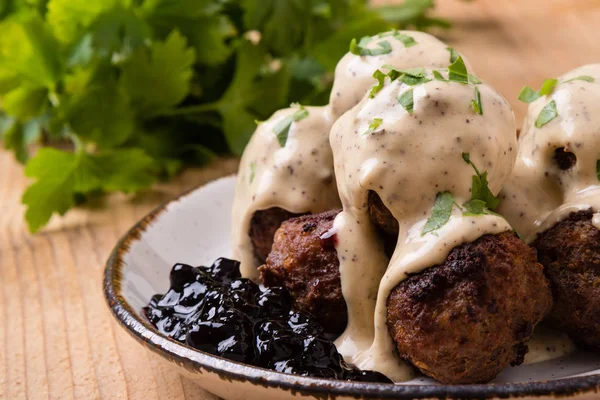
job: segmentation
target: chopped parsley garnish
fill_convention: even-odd
[[[595,80],[592,76],[588,76],[582,75],[584,76],[579,76],[565,81],[565,83],[579,80],[589,82],[591,83],[596,81]]]
[[[452,81],[467,84],[469,83],[469,75],[465,64],[461,56],[459,55],[455,62],[454,62],[448,67],[449,75],[449,80]]]
[[[398,69],[391,65],[385,65],[381,66],[390,70],[386,76],[389,76],[391,81],[398,79],[402,82],[408,85],[413,86],[426,83],[432,80],[427,78],[425,68],[415,68],[403,70]]]
[[[367,130],[367,131],[364,132],[363,135],[368,135],[372,133],[380,126],[383,121],[383,119],[379,118],[373,118]]]
[[[434,78],[439,81],[446,82],[448,82],[448,80],[444,78],[442,74],[438,71],[434,70],[433,73]]]
[[[462,153],[463,160],[474,169],[475,173],[472,178],[471,200],[462,205],[469,211],[474,214],[472,211],[481,209],[481,203],[477,203],[480,201],[484,203],[482,212],[476,214],[483,214],[487,213],[486,210],[495,210],[501,200],[493,194],[489,188],[489,184],[487,178],[487,171],[480,173],[476,166],[471,162],[469,153]]]
[[[476,77],[476,76],[469,74],[469,82],[475,84],[480,84],[483,82]]]
[[[454,63],[460,56],[460,54],[452,47],[447,47],[446,50],[448,50],[450,54],[450,64]]]
[[[381,41],[377,43],[378,48],[371,49],[366,47],[373,39],[371,37],[365,36],[358,42],[353,38],[350,44],[350,53],[361,56],[374,56],[386,54],[390,53],[392,50],[390,43],[386,40]]]
[[[519,100],[526,103],[530,103],[536,100],[545,95],[551,94],[558,81],[557,79],[546,79],[543,84],[539,91],[534,91],[531,87],[527,86],[523,87],[518,97]]]
[[[431,232],[440,228],[447,223],[450,218],[452,210],[455,200],[451,193],[446,191],[437,194],[431,215],[424,226],[421,235]]]
[[[476,85],[474,88],[474,98],[471,102],[472,107],[475,112],[480,115],[483,115],[483,110],[482,106],[480,93]]]
[[[254,180],[257,166],[256,162],[251,162],[250,165],[250,173],[249,180],[250,184],[252,184]]]
[[[384,86],[385,79],[387,75],[378,69],[373,73],[373,78],[377,79],[378,83],[372,87],[369,96],[370,98],[374,98],[375,96]]]
[[[398,32],[394,32],[393,37],[398,40],[402,42],[404,44],[405,48],[411,47],[418,44],[417,43],[412,36],[411,38],[411,36]]]
[[[425,71],[423,68],[420,72],[416,72],[416,68],[415,70],[399,71],[403,72],[399,79],[402,82],[408,85],[413,86],[426,83],[432,81],[428,77],[427,79]]]
[[[542,109],[537,118],[535,122],[536,128],[540,128],[547,124],[558,116],[558,112],[555,100],[552,100]]]
[[[463,213],[464,216],[474,216],[493,213],[488,209],[487,210],[486,204],[483,200],[479,200],[471,200],[462,204],[465,210]]]
[[[600,182],[600,160],[597,160],[597,166],[596,164],[597,172],[597,178]]]
[[[470,83],[475,84],[481,84],[482,82],[480,79],[473,75],[468,73],[466,66],[462,57],[457,52],[456,54],[458,55],[456,59],[448,68],[448,80],[451,81],[466,84]],[[443,81],[447,81],[439,73],[437,75],[433,73],[437,80]]]
[[[398,96],[398,101],[401,106],[409,113],[412,114],[413,112],[414,104],[413,93],[413,89],[411,88]]]
[[[284,118],[277,123],[273,129],[273,131],[277,137],[279,143],[281,147],[285,147],[287,141],[290,128],[292,123],[299,121],[307,117],[309,114],[308,110],[305,109],[304,106],[300,105],[298,110],[292,115]]]

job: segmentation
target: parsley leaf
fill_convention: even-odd
[[[471,74],[468,75],[469,79],[469,82],[473,84],[480,84],[483,82],[480,79],[475,76]]]
[[[141,8],[141,12],[144,18],[162,40],[167,38],[174,28],[186,37],[190,46],[195,50],[197,62],[212,66],[227,61],[234,49],[227,41],[236,34],[236,29],[227,17],[220,14],[224,7],[218,2],[203,0],[145,0]],[[249,0],[244,5],[248,7]],[[288,29],[286,33],[292,29]]]
[[[487,208],[487,204],[484,200],[474,199],[464,203],[463,206],[466,211],[462,214],[465,216],[474,216],[486,214],[495,214]]]
[[[474,88],[474,98],[471,102],[472,107],[475,112],[480,115],[483,115],[483,110],[481,100],[481,95],[476,85]]]
[[[293,114],[282,119],[274,126],[273,131],[275,134],[281,147],[285,147],[288,137],[290,128],[292,123],[296,122],[308,117],[309,113],[301,104],[299,109],[293,113]]]
[[[396,31],[393,35],[394,38],[400,41],[404,44],[405,48],[408,48],[417,45],[417,43],[414,38],[406,34],[401,33]]]
[[[433,74],[434,78],[439,81],[446,82],[448,82],[448,80],[443,77],[443,76],[439,71],[435,70],[434,69]]]
[[[600,160],[597,160],[596,169],[597,167],[597,178],[600,182]]]
[[[535,122],[536,128],[540,128],[547,124],[558,116],[558,112],[555,100],[552,100],[542,109],[537,118]]]
[[[63,67],[57,50],[58,44],[41,18],[35,15],[26,15],[19,18],[10,19],[0,23],[0,96],[3,96],[2,106],[8,114],[24,119],[40,115],[47,104],[49,94],[59,78]]]
[[[413,90],[412,88],[410,89],[405,91],[398,96],[398,101],[402,106],[408,113],[412,114],[414,110],[414,105]]]
[[[350,52],[353,54],[363,56],[375,56],[380,55],[387,54],[391,53],[392,49],[390,43],[386,40],[381,41],[377,43],[378,48],[371,49],[365,46],[373,40],[369,37],[364,37],[357,43],[356,39],[352,39],[350,46]]]
[[[557,79],[548,79],[546,80],[545,80],[540,89],[539,92],[542,95],[546,95],[551,94],[558,81]]]
[[[450,64],[453,64],[460,56],[460,54],[452,47],[447,47],[446,50],[448,50],[450,54]]]
[[[21,201],[28,207],[25,216],[31,231],[35,232],[47,223],[53,213],[63,214],[75,204],[75,196],[88,194],[99,190],[132,192],[151,185],[155,179],[153,175],[154,167],[154,160],[138,149],[122,149],[94,154],[65,152],[50,148],[44,148],[39,150],[38,154],[29,161],[25,171],[27,176],[37,180],[26,190]]]
[[[243,40],[238,46],[236,54],[236,69],[232,80],[225,92],[215,105],[216,110],[220,113],[223,121],[222,129],[229,148],[235,154],[241,154],[244,148],[255,129],[254,120],[258,117],[267,117],[272,111],[286,104],[289,88],[289,70],[284,67],[270,75],[261,75],[261,70],[267,55],[265,47],[261,44],[255,45],[247,40]],[[258,111],[262,107],[264,111]]]
[[[519,100],[526,103],[530,103],[538,99],[540,96],[539,92],[534,91],[531,87],[527,86],[524,86],[520,92],[518,96],[518,100]]]
[[[471,162],[469,153],[462,153],[463,160],[474,169],[475,173],[472,178],[471,199],[471,203],[476,200],[478,201],[482,201],[488,209],[495,210],[501,200],[493,194],[489,188],[489,184],[487,178],[487,171],[480,173],[476,166]],[[477,205],[472,205],[470,209],[476,209]]]
[[[455,200],[450,192],[443,192],[437,194],[431,215],[426,222],[421,233],[423,235],[436,230],[440,228],[449,221]]]
[[[114,77],[104,77],[101,72],[97,72],[95,77],[90,78],[89,82],[82,87],[72,89],[76,90],[65,105],[65,116],[71,128],[80,138],[95,142],[98,146],[106,148],[123,144],[135,130],[135,115],[130,105],[129,94],[117,81]]]
[[[120,81],[130,97],[133,108],[139,114],[158,112],[175,106],[180,103],[190,90],[190,83],[193,73],[192,67],[195,61],[195,54],[193,49],[188,48],[186,39],[177,31],[173,31],[164,42],[157,41],[153,43],[149,51],[144,48],[139,48],[123,66],[123,70]]]
[[[80,0],[50,0],[47,5],[48,10],[47,19],[49,24],[57,38],[63,42],[69,43],[73,43],[82,33],[87,28],[104,12],[108,11],[123,3],[121,0],[96,0],[92,1]]]
[[[596,81],[595,80],[592,76],[587,76],[583,75],[585,76],[580,76],[564,81],[565,83],[579,80],[591,83]]]
[[[383,119],[379,118],[373,118],[367,130],[367,131],[364,132],[363,135],[368,135],[372,133],[380,126],[383,121]]]
[[[374,98],[375,96],[384,86],[385,79],[387,75],[382,72],[378,69],[373,73],[373,77],[379,82],[371,88],[369,95],[370,98]]]
[[[557,79],[546,79],[543,84],[539,91],[534,91],[531,87],[527,86],[523,87],[521,91],[518,96],[519,100],[526,103],[530,103],[540,98],[541,96],[548,95],[553,91],[558,81]]]
[[[419,68],[414,68],[403,70],[398,69],[391,65],[386,64],[381,67],[391,69],[386,76],[389,76],[391,81],[398,79],[404,83],[408,85],[413,86],[426,83],[431,81],[431,79],[427,78],[425,69],[421,67]]]
[[[451,64],[448,68],[449,74],[449,80],[451,81],[458,82],[464,84],[469,84],[469,75],[465,64],[461,56],[458,56],[455,62]]]
[[[44,124],[44,118],[37,118],[31,119],[27,122],[21,122],[11,118],[5,117],[0,114],[0,140],[3,141],[5,149],[12,150],[17,160],[22,163],[25,163],[29,157],[28,146],[38,140],[41,134],[42,128]]]
[[[301,47],[303,39],[312,33],[309,31],[313,28],[310,2],[294,0],[287,1],[275,0],[244,0],[229,3],[240,3],[244,11],[243,18],[244,25],[248,29],[261,31],[264,44],[268,49],[272,49],[276,55],[286,55]],[[228,3],[224,1],[211,1],[211,3]],[[164,0],[168,3],[171,0]],[[349,42],[345,41],[344,46]]]

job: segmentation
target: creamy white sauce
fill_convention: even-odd
[[[286,144],[282,148],[273,129],[278,122],[297,111],[297,107],[279,110],[267,121],[260,123],[252,137],[242,157],[237,181],[233,210],[233,257],[241,262],[241,270],[244,277],[257,279],[258,260],[255,258],[251,241],[248,233],[251,219],[255,212],[273,207],[279,207],[294,213],[317,213],[341,207],[336,187],[331,149],[328,142],[328,134],[333,121],[327,107],[306,107],[309,113],[308,117],[291,124]]]
[[[348,52],[338,63],[335,70],[335,77],[330,97],[330,104],[333,115],[338,117],[360,102],[366,92],[375,82],[372,76],[373,72],[384,65],[389,64],[401,69],[405,69],[422,67],[445,68],[450,64],[450,54],[447,49],[448,45],[433,36],[423,32],[407,31],[400,31],[400,33],[410,36],[416,41],[417,45],[407,47],[399,40],[391,36],[375,37],[366,47],[371,48],[377,48],[379,43],[384,40],[389,42],[392,49],[390,53],[377,56],[358,56]],[[463,57],[465,64],[469,67],[468,61]]]
[[[330,134],[339,192],[344,210],[336,219],[334,225],[338,235],[338,250],[343,293],[348,307],[349,321],[346,331],[336,342],[341,355],[361,368],[378,370],[395,381],[410,380],[412,370],[396,356],[386,323],[386,301],[390,291],[410,274],[443,262],[453,247],[473,241],[485,234],[495,234],[512,229],[504,219],[493,215],[465,217],[456,206],[450,221],[437,231],[421,235],[423,227],[432,210],[437,193],[450,190],[459,205],[469,200],[473,169],[462,160],[461,153],[467,152],[481,171],[487,170],[491,191],[497,193],[510,174],[517,152],[514,116],[506,100],[485,84],[478,85],[485,115],[478,115],[471,109],[474,87],[458,83],[434,81],[412,87],[414,95],[414,114],[409,114],[397,101],[399,94],[412,88],[397,81],[388,84],[372,99],[365,95],[360,103],[335,123]],[[381,240],[370,225],[366,196],[371,189],[377,193],[399,223],[399,239],[392,259],[386,267]],[[384,121],[372,134],[364,134],[374,117]]]
[[[294,109],[281,110],[259,125],[244,152],[241,162],[233,209],[233,257],[240,261],[243,276],[257,279],[258,261],[255,257],[249,235],[250,221],[256,211],[278,206],[293,213],[319,212],[341,207],[333,175],[333,165],[329,140],[329,133],[331,126],[339,116],[355,105],[376,82],[372,76],[374,71],[388,63],[400,69],[428,66],[447,67],[450,62],[450,54],[445,43],[426,33],[409,31],[398,32],[411,36],[417,44],[408,48],[399,40],[391,36],[375,38],[367,47],[374,48],[381,40],[388,40],[392,49],[391,53],[379,56],[359,56],[349,53],[342,58],[336,69],[330,105],[323,107],[310,107],[310,117],[293,124],[290,130],[290,140],[282,150],[272,130],[279,120],[293,113]],[[250,183],[251,166],[255,162],[254,181]],[[294,167],[294,176],[285,172],[288,167]],[[260,40],[260,35],[251,37],[257,44]]]
[[[600,182],[597,177],[596,164],[600,156],[600,64],[582,66],[562,76],[550,96],[543,96],[530,105],[519,141],[519,151],[517,161],[510,180],[503,189],[500,211],[520,234],[529,242],[535,240],[537,234],[551,227],[568,216],[570,212],[592,208],[595,211],[600,211]],[[566,171],[560,170],[553,159],[555,150],[562,147],[576,155],[577,159],[575,166]],[[541,110],[554,99],[559,116],[540,128],[535,127],[535,122]],[[580,76],[592,76],[596,82],[577,81],[565,82]],[[592,221],[596,227],[600,227],[600,219],[596,215]]]

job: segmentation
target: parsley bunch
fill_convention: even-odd
[[[374,8],[362,0],[0,0],[0,133],[5,147],[13,152],[19,161],[26,164],[26,174],[34,180],[23,196],[29,228],[34,232],[46,224],[53,213],[64,214],[68,209],[94,195],[112,191],[135,192],[148,187],[158,179],[171,177],[186,165],[200,164],[220,154],[241,154],[255,127],[255,120],[265,119],[276,110],[294,102],[305,104],[326,104],[335,65],[352,39],[394,28],[425,28],[433,25],[446,27],[448,22],[427,17],[434,0],[407,0],[399,5]]]

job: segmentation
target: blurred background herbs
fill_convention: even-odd
[[[37,231],[47,223],[53,213],[63,214],[70,208],[92,196],[112,191],[135,192],[148,187],[157,180],[171,178],[184,166],[201,164],[220,154],[241,154],[256,125],[254,120],[265,120],[276,110],[295,102],[318,105],[327,103],[335,65],[353,39],[394,28],[426,29],[435,26],[447,29],[449,22],[428,16],[434,5],[433,0],[408,0],[396,5],[374,7],[361,0],[0,0],[0,133],[4,146],[26,165],[25,173],[34,180],[22,197],[27,207],[26,217],[30,230]]]

